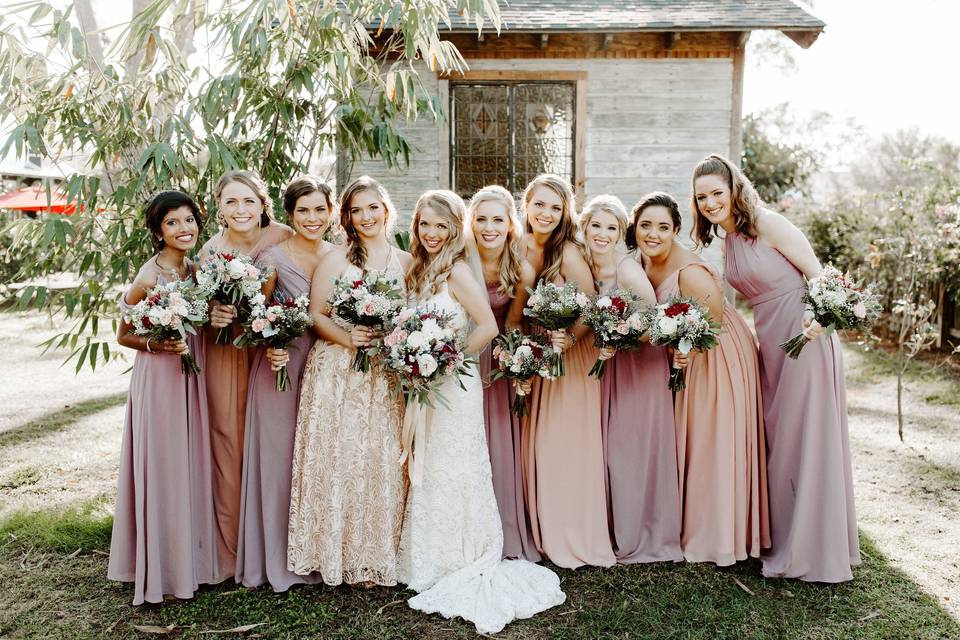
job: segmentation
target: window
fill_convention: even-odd
[[[538,174],[547,172],[557,174],[575,183],[576,82],[530,82],[450,82],[450,168],[452,189],[463,197],[468,197],[487,184],[500,184],[516,195]]]

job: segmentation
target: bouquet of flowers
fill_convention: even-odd
[[[243,333],[234,340],[234,345],[241,348],[250,345],[261,345],[278,349],[285,349],[297,338],[303,335],[312,326],[312,319],[308,311],[309,298],[302,295],[294,299],[277,291],[269,305],[262,293],[255,294],[251,299],[251,306],[249,315],[243,323]],[[281,392],[289,389],[289,376],[286,365],[276,372],[276,391]]]
[[[626,290],[617,290],[608,294],[597,296],[583,312],[582,321],[595,333],[595,343],[598,348],[613,347],[617,349],[635,349],[641,345],[641,339],[648,329],[650,319],[645,307],[635,295]],[[604,376],[607,361],[598,358],[589,373],[600,379]]]
[[[542,281],[533,290],[528,289],[530,296],[523,311],[524,315],[530,318],[533,323],[547,330],[567,329],[576,323],[584,309],[590,304],[590,300],[586,295],[579,291],[574,283],[567,283],[562,286]],[[551,375],[555,378],[564,375],[563,353],[554,351],[551,357],[550,364]]]
[[[328,301],[333,311],[340,317],[355,325],[381,329],[388,326],[404,306],[404,294],[397,281],[376,271],[365,271],[359,279],[337,278],[334,282],[334,289]],[[353,365],[355,370],[365,372],[370,369],[370,357],[379,351],[378,339],[369,347],[357,349]]]
[[[491,380],[505,379],[517,381],[523,381],[535,375],[548,379],[552,378],[549,366],[554,351],[548,339],[543,334],[526,335],[515,329],[496,337],[494,344],[492,354],[498,368],[492,371],[490,376]],[[519,416],[527,416],[527,406],[525,394],[515,385],[515,395],[510,407],[512,413]]]
[[[818,276],[810,280],[802,299],[812,311],[817,322],[826,328],[827,335],[837,329],[854,329],[862,331],[868,330],[879,317],[882,312],[882,305],[877,295],[870,288],[865,289],[857,285],[842,272],[831,265],[825,265]],[[801,351],[808,341],[802,333],[780,344],[790,358],[797,359]]]
[[[149,291],[145,298],[124,313],[124,319],[133,326],[135,334],[146,337],[151,340],[186,339],[186,333],[196,334],[196,327],[207,321],[207,300],[197,289],[183,281],[175,281],[158,285]],[[181,356],[181,366],[183,373],[187,375],[199,373],[200,369],[192,354],[184,352]]]
[[[438,390],[443,378],[450,375],[471,376],[463,350],[462,337],[454,325],[453,316],[444,313],[429,305],[421,305],[414,308],[403,309],[396,317],[391,331],[384,337],[381,349],[384,367],[395,374],[406,404],[415,399],[421,405],[433,406],[434,398],[446,406],[446,401]]]
[[[666,303],[655,306],[652,311],[649,326],[649,336],[651,344],[672,346],[681,353],[686,354],[693,349],[707,350],[717,345],[719,328],[706,309],[693,300],[674,296]],[[669,387],[674,391],[679,391],[685,388],[685,378],[683,370],[671,368]]]
[[[240,253],[218,252],[202,264],[196,275],[199,286],[208,299],[215,299],[224,304],[235,305],[242,318],[246,317],[250,300],[260,292],[264,277],[260,269],[255,266],[251,258]],[[231,326],[219,329],[216,338],[216,344],[225,345],[231,343]]]

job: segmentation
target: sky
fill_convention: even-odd
[[[853,117],[870,134],[877,135],[903,128],[918,127],[923,133],[940,135],[960,144],[960,0],[815,0],[808,9],[828,25],[811,48],[804,50],[790,42],[790,47],[797,64],[796,73],[785,73],[769,64],[761,67],[749,59],[744,78],[744,108],[745,114],[788,101],[797,112],[825,111],[839,118]]]

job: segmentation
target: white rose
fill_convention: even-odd
[[[664,316],[658,320],[658,328],[662,334],[670,336],[676,333],[678,326],[677,321],[673,318],[666,316]]]
[[[515,357],[519,359],[524,359],[532,357],[532,349],[527,345],[522,345],[517,349],[515,353]]]
[[[430,376],[437,368],[437,363],[433,356],[429,354],[423,354],[417,357],[417,362],[422,376]]]
[[[421,331],[428,339],[435,340],[443,339],[444,331],[434,318],[429,318],[424,320],[422,324]]]
[[[596,302],[596,307],[601,308],[605,308],[611,306],[612,302],[611,298],[607,296],[603,296],[598,298]]]
[[[262,292],[258,292],[252,296],[251,300],[252,306],[260,306],[265,304],[265,297]]]
[[[409,347],[417,350],[422,349],[427,347],[428,341],[425,335],[420,331],[412,331],[407,337],[406,342]]]
[[[231,279],[240,279],[246,276],[246,265],[238,260],[232,260],[227,265],[227,272]]]

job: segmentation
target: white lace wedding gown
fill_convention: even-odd
[[[419,593],[407,602],[412,608],[450,618],[458,616],[473,622],[480,633],[497,633],[514,619],[527,618],[565,601],[558,576],[547,568],[522,560],[501,560],[503,540],[501,523],[494,493],[484,426],[481,379],[473,366],[473,377],[462,378],[466,391],[452,378],[443,384],[441,392],[448,402],[449,410],[438,403],[433,413],[425,443],[416,453],[423,458],[423,482],[410,488],[402,530],[398,563],[398,580]],[[445,283],[437,294],[423,302],[455,315],[463,328],[467,326],[465,310],[450,296]]]

